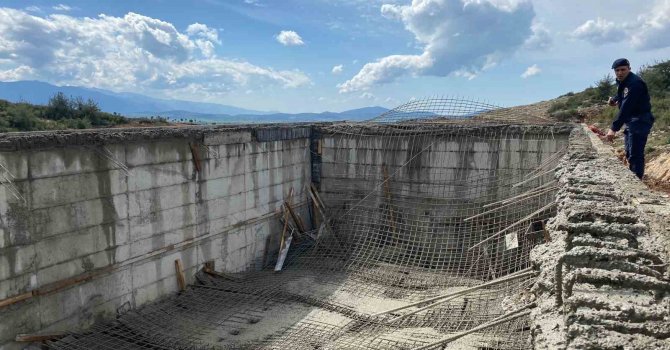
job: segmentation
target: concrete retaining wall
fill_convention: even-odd
[[[481,212],[481,205],[510,197],[551,180],[553,176],[548,173],[515,190],[511,185],[521,181],[547,159],[564,149],[567,145],[570,126],[483,126],[468,128],[446,125],[415,131],[404,131],[393,126],[380,126],[366,130],[331,130],[324,132],[321,156],[322,166],[320,179],[321,191],[331,211],[338,211],[335,218],[346,214],[347,218],[338,222],[340,235],[348,237],[353,246],[361,246],[354,255],[362,264],[369,260],[380,260],[391,263],[398,261],[416,266],[479,275],[479,270],[468,269],[470,265],[478,265],[479,252],[467,253],[468,249],[493,233],[542,207],[551,193],[504,209],[493,214],[488,222],[462,221],[467,217]],[[417,241],[430,242],[434,245],[424,250],[415,249]],[[389,232],[395,232],[406,241],[390,242]],[[375,244],[386,247],[389,251],[368,249]],[[501,265],[499,273],[508,273]]]
[[[21,134],[5,135],[0,142],[1,173],[5,178],[0,189],[0,300],[29,293],[42,294],[0,309],[0,350],[18,347],[11,341],[16,334],[86,327],[97,320],[111,318],[123,304],[137,307],[177,291],[174,261],[180,258],[189,281],[205,261],[214,260],[219,271],[238,272],[258,267],[277,244],[273,234],[281,230],[275,213],[291,187],[295,189],[294,202],[305,199],[304,188],[310,181],[309,127],[286,127],[162,129]],[[200,161],[195,163],[191,144]],[[58,287],[63,282],[74,284],[65,288]]]
[[[340,193],[339,188],[346,187],[369,192],[371,182],[378,182],[384,165],[393,179],[393,183],[399,193],[426,195],[434,193],[437,186],[441,191],[439,197],[457,199],[465,203],[475,200],[483,200],[486,195],[499,196],[498,190],[507,195],[507,190],[498,186],[499,178],[504,176],[511,182],[515,179],[520,179],[567,144],[567,133],[550,135],[548,130],[541,134],[527,133],[522,129],[505,133],[504,139],[484,127],[470,134],[439,135],[423,137],[414,135],[404,137],[394,136],[395,140],[384,134],[344,137],[336,134],[325,135],[323,140],[322,179],[324,194],[334,199]],[[476,182],[477,186],[467,186]]]

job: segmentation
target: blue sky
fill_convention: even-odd
[[[2,0],[0,4],[0,81],[39,80],[59,85],[74,85],[140,93],[156,97],[223,103],[251,109],[290,112],[338,111],[373,105],[392,107],[415,97],[450,96],[470,98],[504,106],[531,103],[587,87],[606,74],[613,59],[627,56],[635,69],[644,64],[670,59],[670,0],[621,1],[535,0],[222,0],[69,1],[65,2]]]

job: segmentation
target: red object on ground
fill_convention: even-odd
[[[592,124],[593,125],[589,125],[588,127],[590,130],[598,135],[602,136],[606,136],[606,133],[600,129],[596,126]]]

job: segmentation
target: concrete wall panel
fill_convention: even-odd
[[[9,172],[14,175],[13,184],[27,201],[14,197],[8,185],[0,186],[0,300],[86,274],[96,274],[91,281],[76,283],[47,296],[34,298],[0,310],[0,347],[17,347],[11,340],[15,334],[84,327],[98,320],[113,317],[117,308],[126,302],[137,307],[177,291],[174,260],[181,259],[189,282],[205,261],[214,260],[218,269],[236,272],[260,267],[269,254],[275,257],[279,241],[273,237],[282,230],[276,215],[289,188],[294,187],[294,203],[305,200],[304,187],[310,180],[311,169],[308,139],[300,134],[278,128],[262,132],[263,143],[255,140],[253,131],[245,130],[208,133],[201,139],[160,139],[89,146],[66,146],[0,153],[0,175]],[[201,160],[202,172],[196,172],[189,143],[196,145]]]

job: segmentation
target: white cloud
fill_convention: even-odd
[[[406,29],[412,33],[422,49],[423,53],[412,55],[391,55],[366,64],[354,77],[338,86],[342,93],[367,89],[375,85],[387,83],[407,74],[416,75],[446,76],[455,72],[466,72],[468,76],[475,76],[479,72],[493,66],[500,60],[520,47],[532,34],[531,26],[535,11],[528,0],[413,0],[410,5],[383,4],[380,11],[384,17],[402,21]]]
[[[575,38],[582,39],[590,42],[595,45],[599,45],[621,41],[625,39],[626,35],[624,29],[614,23],[599,17],[595,20],[589,20],[574,30],[572,34]]]
[[[670,0],[664,0],[658,2],[649,13],[643,15],[638,18],[639,26],[637,30],[632,31],[631,42],[634,48],[642,50],[647,50],[663,48],[670,46]]]
[[[358,96],[362,99],[373,100],[375,99],[375,95],[371,93],[367,92],[365,92]]]
[[[29,6],[25,8],[26,11],[33,12],[42,12],[41,8],[33,5],[34,6]]]
[[[297,46],[304,45],[304,43],[302,39],[299,34],[294,31],[289,31],[283,30],[275,37],[278,42],[285,46]]]
[[[217,29],[213,28],[209,28],[207,25],[196,22],[188,26],[186,32],[190,36],[198,36],[216,43],[221,43],[218,37],[218,33]]]
[[[69,6],[64,4],[59,4],[54,6],[51,8],[57,11],[61,11],[65,12],[73,10],[71,9],[73,8]]]
[[[375,62],[365,64],[361,70],[352,78],[344,83],[338,85],[340,92],[346,93],[356,91],[365,90],[377,84],[388,83],[409,72],[416,73],[432,65],[432,59],[425,53],[422,55],[395,55],[382,58]]]
[[[203,24],[195,23],[189,26],[185,32],[180,32],[171,23],[133,13],[120,17],[101,15],[95,18],[78,18],[60,14],[43,17],[31,15],[21,10],[0,7],[0,57],[4,67],[11,69],[2,73],[3,77],[17,79],[37,79],[59,84],[66,84],[150,93],[167,96],[171,95],[207,100],[223,95],[230,91],[275,84],[285,87],[295,87],[309,84],[310,80],[305,74],[297,70],[275,70],[271,68],[260,67],[244,61],[215,58],[214,50],[220,43],[216,31]]]
[[[15,68],[3,71],[0,71],[0,81],[16,81],[24,79],[31,76],[34,72],[33,68],[23,65],[22,65]]]
[[[599,45],[624,41],[628,42],[634,48],[640,50],[649,50],[670,47],[670,0],[658,0],[650,10],[629,22],[616,23],[600,18],[593,20],[589,20],[574,30],[573,35],[574,37],[588,41],[595,45]]]
[[[524,48],[531,50],[543,50],[547,49],[551,46],[553,41],[550,33],[548,29],[541,23],[535,23],[531,26],[532,34],[524,43]]]
[[[525,79],[536,75],[540,73],[541,71],[541,69],[536,65],[538,64],[533,64],[533,65],[527,68],[524,73],[521,74],[521,77]]]
[[[339,74],[343,72],[343,65],[341,64],[339,65],[337,65],[332,68],[332,74]]]
[[[197,22],[188,26],[186,32],[190,37],[197,37],[194,40],[196,46],[201,50],[202,54],[206,57],[215,57],[215,48],[214,44],[222,44],[218,36],[218,32],[215,28],[210,28],[204,24],[198,23]]]

